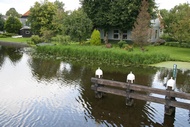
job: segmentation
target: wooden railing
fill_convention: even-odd
[[[165,105],[165,114],[170,115],[175,111],[175,107],[183,108],[186,109],[190,110],[190,94],[186,93],[172,91],[170,88],[167,88],[166,90],[139,85],[116,81],[103,79],[97,78],[91,78],[91,82],[95,84],[91,86],[91,89],[95,91],[95,97],[100,98],[103,96],[103,93],[107,93],[121,96],[126,97],[126,105],[132,106],[134,101],[133,99],[137,99],[147,101],[163,104]],[[162,95],[166,96],[164,97],[159,97],[151,96],[150,93]],[[188,100],[188,102],[176,101],[177,98]]]

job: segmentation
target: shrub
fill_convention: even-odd
[[[42,37],[43,41],[49,43],[47,42],[51,42],[50,41],[53,36],[53,31],[51,30],[43,30],[42,33],[43,36]]]
[[[188,43],[181,43],[180,47],[186,48],[190,48],[190,44]]]
[[[163,34],[161,37],[163,40],[168,41],[176,41],[176,40],[167,34]]]
[[[124,44],[123,46],[125,50],[128,50],[129,52],[133,51],[133,46],[128,44]]]
[[[57,35],[57,36],[52,38],[52,41],[59,42],[57,43],[64,44],[68,44],[71,40],[70,36]]]
[[[121,49],[125,43],[126,45],[126,42],[124,41],[119,41],[118,44]]]
[[[101,43],[100,32],[97,30],[95,28],[91,36],[90,43],[92,45],[100,45]]]
[[[4,34],[0,34],[1,38],[11,37],[17,35],[13,33],[2,33]]]
[[[177,42],[166,42],[165,45],[168,46],[175,47],[179,47],[179,43]]]
[[[43,42],[43,40],[37,35],[32,35],[31,39],[32,43],[33,41],[35,45],[36,44]]]

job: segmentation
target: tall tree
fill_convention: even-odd
[[[113,1],[107,0],[80,0],[80,1],[82,5],[82,7],[87,14],[90,19],[92,20],[94,28],[99,28],[104,29],[104,30],[106,34],[106,38],[107,36],[107,31],[108,31],[110,27],[109,20],[109,15],[111,15],[110,12],[111,6],[111,2]],[[104,40],[108,40],[107,38]],[[106,42],[107,44],[107,41]]]
[[[82,10],[84,9],[79,9],[74,11],[64,19],[64,28],[65,34],[70,36],[72,40],[82,42],[80,41],[85,41],[89,36],[90,38],[90,36],[92,29],[92,21],[88,18],[86,13]]]
[[[134,43],[140,46],[143,51],[145,49],[142,47],[148,43],[148,39],[150,34],[150,15],[148,11],[148,7],[149,5],[147,1],[145,0],[143,0],[142,3],[140,11],[137,17],[136,21],[134,25],[134,27],[131,34],[131,38]]]
[[[165,32],[172,38],[177,41],[181,44],[183,42],[187,43],[186,42],[190,43],[190,25],[190,18],[189,20],[190,14],[190,7],[188,3],[184,3],[184,4],[177,5],[173,8],[167,13],[164,14],[168,14],[164,17],[165,28]],[[163,12],[162,10],[161,12]]]
[[[4,31],[4,27],[5,21],[2,14],[0,14],[0,31]]]
[[[53,30],[55,34],[59,34],[62,35],[63,33],[64,22],[63,24],[64,18],[66,18],[67,14],[67,13],[64,9],[64,3],[57,0],[54,2],[54,4],[56,7],[56,11],[54,16],[53,17],[52,26],[53,24]]]
[[[45,31],[48,30],[52,30],[53,26],[52,27],[53,16],[55,15],[56,9],[55,5],[47,0],[45,0],[41,3],[37,2],[36,1],[34,7],[31,7],[30,10],[29,20],[31,23],[32,32],[37,35],[38,35],[42,36],[44,29]]]
[[[110,29],[108,28],[114,28],[116,27],[121,29],[122,30],[128,30],[132,29],[134,23],[138,14],[138,10],[139,10],[141,4],[141,0],[80,0],[82,4],[82,7],[92,21],[94,26],[94,27],[103,29],[106,31]],[[151,14],[153,15],[153,8],[155,8],[155,1],[153,0],[148,0],[148,1],[150,5],[148,9]]]
[[[9,16],[9,17],[5,22],[4,30],[5,28],[6,32],[11,33],[13,33],[18,34],[20,29],[21,29],[22,25],[22,24],[19,19],[13,16]]]
[[[14,16],[18,18],[20,18],[21,14],[18,13],[15,8],[11,8],[6,12],[6,16]]]

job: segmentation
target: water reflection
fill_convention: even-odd
[[[103,99],[97,99],[94,97],[94,93],[91,89],[92,82],[89,80],[93,77],[98,65],[90,66],[75,64],[64,61],[38,59],[19,51],[22,55],[19,60],[17,56],[11,56],[17,61],[15,65],[12,64],[12,59],[9,59],[11,54],[6,52],[6,50],[0,50],[1,53],[0,58],[3,65],[0,74],[1,79],[0,82],[0,126],[32,126],[36,127],[43,126],[49,127],[76,126],[99,126],[103,127],[110,126],[116,126],[120,127],[127,126],[152,126],[156,127],[165,126],[190,126],[189,118],[190,120],[189,111],[182,109],[177,109],[175,116],[170,117],[164,116],[164,106],[160,104],[136,100],[133,107],[127,107],[125,104],[125,98],[123,97],[106,94]],[[107,65],[101,67],[104,72],[104,78],[125,82],[127,74],[132,70],[136,77],[135,83],[152,87],[164,89],[163,82],[163,78],[168,75],[171,75],[172,71],[165,68],[143,67],[115,67]],[[183,86],[189,86],[189,70],[184,71],[178,70],[177,89],[184,92],[189,91],[189,89]]]
[[[20,61],[20,60],[22,57],[23,53],[21,49],[19,48],[5,47],[1,46],[3,47],[0,48],[1,58],[0,60],[1,66],[4,61],[4,57],[7,56],[8,56],[10,60],[11,60],[13,64],[15,64]]]

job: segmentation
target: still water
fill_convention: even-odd
[[[28,51],[23,49],[9,49],[1,47],[0,50],[0,126],[3,127],[141,127],[145,126],[154,127],[186,127],[190,126],[190,111],[185,109],[177,108],[174,116],[164,116],[164,106],[156,103],[135,100],[134,106],[128,108],[125,104],[125,98],[108,94],[102,99],[96,99],[94,96],[94,91],[91,90],[91,77],[94,77],[95,70],[100,66],[104,73],[104,78],[125,82],[127,74],[132,70],[136,77],[135,83],[156,88],[165,89],[163,85],[163,80],[165,76],[172,76],[172,70],[167,68],[143,67],[115,67],[107,65],[103,66],[94,64],[90,65],[85,65],[81,62],[80,64],[52,59],[53,60],[45,60],[32,57]],[[190,70],[186,69],[178,70],[177,77],[177,91],[190,93]]]

